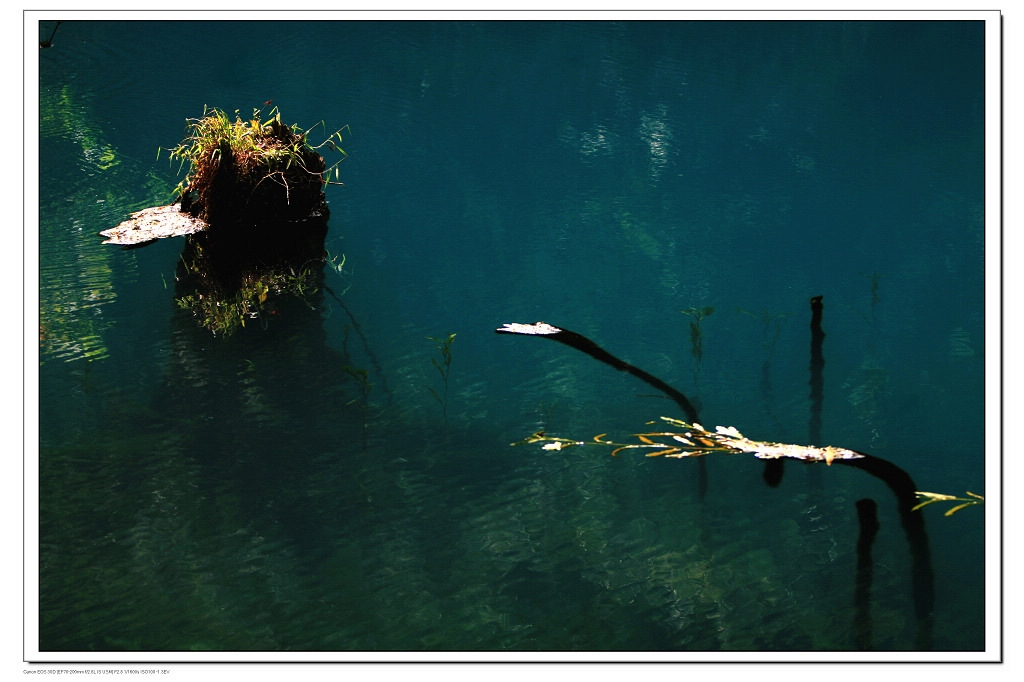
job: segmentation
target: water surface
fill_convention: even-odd
[[[544,320],[580,332],[690,395],[707,425],[734,425],[754,439],[809,441],[809,298],[824,295],[825,364],[822,439],[895,462],[926,491],[984,493],[984,27],[980,22],[208,21],[66,21],[39,59],[40,119],[39,280],[40,648],[45,651],[851,651],[858,608],[872,612],[872,649],[911,650],[920,647],[910,555],[892,494],[882,483],[850,468],[789,464],[779,489],[763,484],[761,461],[712,455],[705,458],[708,489],[701,497],[697,460],[652,459],[595,445],[552,451],[510,444],[538,431],[583,440],[604,432],[621,442],[679,408],[642,383],[557,343],[493,333],[502,323]],[[212,105],[247,116],[271,98],[287,121],[328,132],[349,125],[341,186],[330,186],[329,253],[344,269],[324,268],[323,287],[228,338],[212,336],[175,305],[175,270],[184,239],[128,251],[102,245],[96,234],[141,208],[167,202],[180,177],[156,152],[181,140],[185,121]],[[932,649],[970,651],[984,648],[984,507],[943,517],[935,505],[925,511],[934,580]],[[855,601],[858,498],[880,503],[870,601]],[[447,383],[431,361],[440,357],[434,340],[456,333]],[[697,346],[688,310],[707,308]]]

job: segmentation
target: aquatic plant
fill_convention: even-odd
[[[691,353],[695,359],[698,365],[702,359],[703,337],[702,323],[704,318],[710,315],[714,312],[714,308],[710,306],[699,308],[692,307],[679,311],[693,318],[690,323]]]
[[[435,343],[437,350],[441,353],[440,361],[436,358],[431,358],[432,365],[438,370],[443,382],[443,388],[440,394],[428,385],[428,389],[441,406],[445,422],[447,422],[447,409],[449,381],[452,358],[452,354],[451,347],[456,334],[451,332],[446,338],[426,337]]]
[[[781,333],[782,324],[786,318],[792,315],[791,313],[772,313],[764,309],[757,313],[755,313],[737,307],[736,311],[760,321],[763,326],[763,332],[762,347],[765,353],[765,363],[769,363],[774,355],[778,339]]]
[[[350,289],[352,285],[348,278],[349,273],[345,268],[347,258],[346,254],[334,255],[333,257],[328,250],[325,250],[325,262],[331,270],[337,274],[346,285],[340,294],[333,294],[336,298],[344,295]]]
[[[774,399],[774,391],[772,377],[772,363],[784,321],[790,314],[786,313],[776,314],[763,309],[758,313],[754,313],[738,307],[737,312],[758,320],[762,325],[762,347],[764,355],[761,367],[761,375],[759,383],[762,401],[766,412],[777,426],[782,427],[775,412]]]
[[[360,410],[362,417],[362,433],[363,445],[365,449],[368,424],[369,396],[373,388],[373,384],[369,380],[369,371],[365,369],[347,365],[342,367],[345,372],[356,380],[359,393],[358,397],[348,402],[347,405],[357,404]]]
[[[869,279],[871,283],[870,290],[871,294],[870,311],[870,315],[866,316],[862,313],[860,314],[871,322],[872,336],[875,330],[877,306],[881,299],[879,295],[879,287],[883,274],[873,271],[870,275],[862,273],[865,278]]]
[[[695,361],[693,376],[694,376],[694,385],[699,399],[699,393],[701,364],[703,353],[703,320],[714,312],[714,308],[709,306],[698,308],[692,307],[679,311],[692,318],[689,323],[690,330],[691,350],[691,354]]]

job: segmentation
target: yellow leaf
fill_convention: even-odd
[[[945,512],[944,516],[948,517],[952,515],[957,511],[964,508],[969,506],[973,506],[976,502],[970,501],[972,502],[967,502],[956,506]]]
[[[680,448],[671,447],[670,448],[647,454],[646,457],[655,457],[665,455],[671,455],[676,453],[680,451]]]

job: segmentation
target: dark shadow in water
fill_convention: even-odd
[[[310,558],[327,551],[318,540],[325,509],[307,502],[301,492],[329,473],[331,464],[317,465],[325,453],[341,455],[363,441],[367,384],[353,370],[361,361],[328,345],[322,317],[326,289],[323,242],[328,226],[324,219],[309,229],[309,239],[296,242],[286,252],[268,236],[289,226],[271,226],[249,239],[244,259],[203,235],[190,236],[179,265],[178,298],[193,291],[194,283],[182,264],[198,249],[219,268],[218,275],[229,281],[238,280],[240,264],[259,263],[276,267],[290,263],[309,272],[301,294],[269,295],[257,317],[250,318],[248,325],[223,339],[198,325],[188,310],[178,309],[173,316],[171,362],[157,399],[158,411],[188,424],[187,435],[197,452],[207,453],[210,476],[201,477],[212,496],[229,486],[241,504],[242,518],[265,518],[269,515],[282,525],[300,553]]]
[[[873,570],[872,547],[879,528],[877,516],[877,505],[873,500],[864,498],[856,502],[860,529],[857,545],[857,570],[854,603],[855,610],[854,629],[855,645],[858,650],[871,650],[873,646],[873,626],[870,605],[871,588],[873,579]]]

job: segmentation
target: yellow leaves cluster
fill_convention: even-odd
[[[864,457],[860,453],[832,446],[820,447],[770,442],[755,441],[745,437],[734,427],[717,426],[715,432],[710,432],[698,423],[693,424],[667,417],[661,417],[661,421],[684,430],[648,432],[632,434],[639,443],[617,443],[606,438],[606,432],[593,437],[594,443],[613,447],[612,456],[616,456],[624,450],[638,449],[651,450],[645,456],[677,458],[702,456],[712,452],[723,452],[727,454],[748,453],[762,459],[793,458],[809,461],[823,461],[829,466],[835,459],[854,459]],[[555,451],[578,445],[584,445],[582,441],[547,436],[544,432],[538,432],[525,439],[512,445],[544,442],[543,449]]]
[[[913,507],[911,511],[916,511],[927,505],[937,502],[948,501],[962,503],[953,507],[944,513],[947,518],[956,512],[967,507],[984,503],[985,498],[970,491],[966,491],[968,498],[962,498],[950,495],[918,491],[914,493],[923,501]]]

